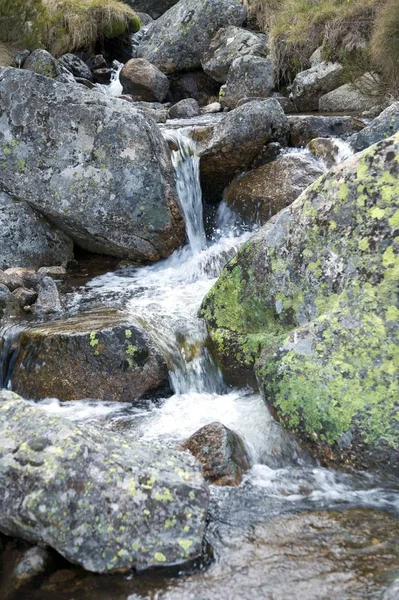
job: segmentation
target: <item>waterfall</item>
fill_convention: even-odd
[[[177,191],[184,217],[188,242],[194,255],[206,248],[206,239],[203,221],[202,194],[200,183],[199,164],[199,157],[196,152],[196,146],[194,141],[180,130],[167,130],[163,132],[164,137],[171,147],[172,161],[175,171]]]
[[[108,96],[118,96],[122,95],[123,91],[123,87],[120,81],[120,73],[124,65],[123,63],[119,63],[118,61],[114,61],[112,71],[110,84],[95,84],[95,87],[103,93]]]

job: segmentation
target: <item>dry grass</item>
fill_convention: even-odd
[[[385,82],[390,82],[391,92],[394,96],[399,96],[399,0],[389,0],[380,9],[377,14],[370,46],[371,59],[373,63],[382,75]]]
[[[13,64],[13,60],[11,55],[8,50],[4,44],[0,44],[0,66],[12,66]]]

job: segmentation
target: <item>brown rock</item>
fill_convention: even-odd
[[[150,102],[155,101],[162,102],[166,97],[169,91],[169,80],[160,70],[145,59],[141,58],[129,60],[122,69],[120,75],[120,80],[123,87],[123,93],[132,95],[137,100]]]

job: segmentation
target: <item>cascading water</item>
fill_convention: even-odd
[[[120,81],[120,73],[124,65],[114,60],[111,77],[111,80],[109,84],[95,84],[96,88],[100,90],[103,93],[108,96],[120,96],[123,92],[123,87]]]

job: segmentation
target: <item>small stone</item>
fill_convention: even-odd
[[[15,273],[16,274],[8,274],[4,271],[0,271],[0,283],[6,286],[12,292],[18,288],[23,286],[23,280],[21,276]]]
[[[198,103],[194,98],[189,98],[180,101],[169,109],[169,118],[173,119],[178,118],[188,118],[200,115],[200,108]]]
[[[12,296],[16,299],[19,304],[21,308],[32,305],[37,299],[39,295],[35,291],[28,289],[24,287],[20,287],[12,292]]]
[[[15,568],[12,574],[12,578],[14,587],[18,588],[26,584],[38,576],[44,574],[52,564],[53,560],[52,554],[46,549],[36,546],[31,548],[24,553]]]
[[[213,102],[201,108],[201,113],[204,114],[209,114],[218,113],[220,112],[222,108],[220,103],[218,102]]]
[[[54,279],[63,279],[66,275],[66,268],[62,266],[50,266],[48,267],[41,267],[38,272],[43,274]]]

